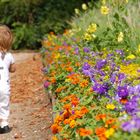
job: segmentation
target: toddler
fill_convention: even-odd
[[[9,52],[8,52],[12,45],[13,40],[13,36],[9,28],[5,25],[0,25],[0,134],[6,133],[10,132],[11,129],[8,124],[9,111],[9,107],[10,89],[9,72],[15,72],[15,68],[14,59],[11,53]]]

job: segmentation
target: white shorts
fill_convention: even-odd
[[[0,89],[0,119],[3,119],[7,120],[9,116],[9,106],[10,96],[10,92],[1,91]]]

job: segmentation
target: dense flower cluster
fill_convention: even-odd
[[[133,139],[133,136],[139,139],[140,121],[140,66],[137,60],[137,55],[140,50],[140,45],[136,53],[135,53],[130,50],[123,47],[127,45],[128,39],[127,33],[121,30],[120,22],[119,25],[120,30],[116,30],[117,24],[111,25],[111,30],[108,26],[103,33],[103,36],[98,36],[100,29],[99,25],[95,23],[90,23],[80,37],[76,38],[71,35],[71,31],[67,31],[62,35],[49,34],[42,43],[43,47],[43,55],[45,63],[45,68],[42,69],[45,74],[46,82],[43,84],[47,92],[51,90],[52,94],[56,97],[56,100],[53,113],[55,117],[54,122],[51,127],[52,133],[55,134],[52,140],[81,140],[92,139],[107,140],[111,139],[115,140],[122,139]],[[110,10],[107,6],[106,0],[102,0],[101,14],[110,16]],[[87,5],[83,4],[82,6],[83,10],[87,10]],[[78,14],[79,11],[74,11]],[[116,13],[114,17],[118,16]]]

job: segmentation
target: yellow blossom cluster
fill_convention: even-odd
[[[101,6],[101,8],[100,11],[101,9],[101,14],[105,15],[109,14],[109,8],[108,7],[104,5],[105,6]]]
[[[114,110],[115,109],[115,105],[113,104],[107,104],[106,107],[107,109]]]
[[[125,65],[120,65],[120,72],[123,73],[124,73],[130,77],[136,77],[140,76],[140,73],[137,71],[140,70],[140,65],[138,64],[131,64],[124,66]]]
[[[93,23],[89,25],[83,37],[84,40],[89,41],[90,41],[96,38],[96,35],[93,33],[96,32],[97,28],[97,24]]]
[[[120,32],[117,39],[118,42],[122,42],[124,38],[124,36],[123,32]]]

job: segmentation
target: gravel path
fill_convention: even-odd
[[[43,85],[44,77],[41,71],[42,66],[40,56],[36,53],[15,53],[14,55],[16,62],[17,71],[13,74],[11,74],[11,102],[10,106],[11,112],[9,121],[11,128],[12,126],[12,130],[10,133],[6,134],[1,134],[0,136],[0,140],[51,140],[51,135],[50,126],[52,122],[52,108],[48,98],[44,91]]]

